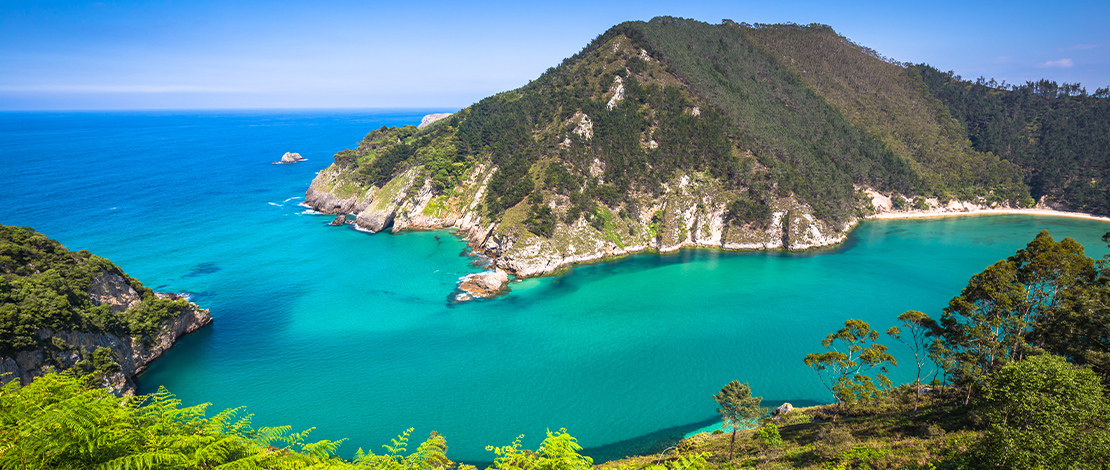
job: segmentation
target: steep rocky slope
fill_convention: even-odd
[[[85,252],[70,252],[63,246],[28,228],[0,226],[0,372],[3,383],[17,378],[25,384],[51,369],[62,370],[75,368],[84,373],[90,373],[115,395],[132,394],[135,390],[133,378],[167,350],[182,336],[211,323],[210,312],[174,294],[151,292],[107,260]]]

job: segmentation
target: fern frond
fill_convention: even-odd
[[[221,436],[210,443],[199,449],[194,453],[193,458],[194,463],[199,467],[206,467],[230,462],[258,452],[257,448],[251,445],[249,441],[237,436]]]
[[[408,428],[395,439],[391,439],[392,445],[383,445],[384,448],[389,451],[388,456],[395,458],[399,458],[399,455],[407,451],[407,445],[410,435],[414,428]]]
[[[98,467],[99,470],[140,470],[182,468],[189,464],[189,460],[184,455],[172,452],[143,452],[117,458],[103,464]]]
[[[341,444],[347,440],[345,438],[337,441],[323,440],[317,442],[304,444],[301,448],[299,452],[318,458],[325,458],[336,454],[337,450]]]
[[[270,427],[266,427],[260,428],[254,432],[253,440],[255,444],[264,447],[275,447],[274,442],[283,438],[292,428],[291,426],[287,425],[286,426]]]
[[[245,409],[244,405],[239,407],[226,409],[211,418],[207,419],[202,429],[206,434],[235,434],[227,432],[228,427],[241,421],[242,420],[230,421],[237,417],[239,412]]]
[[[290,434],[278,439],[283,441],[287,444],[284,448],[296,451],[303,447],[305,440],[308,436],[316,427],[311,427],[301,432]]]

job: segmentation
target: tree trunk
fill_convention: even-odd
[[[916,421],[916,414],[918,410],[919,397],[920,397],[922,384],[918,378],[916,385],[914,393],[915,393],[914,407],[912,415],[912,419]]]
[[[733,429],[731,438],[730,447],[729,461],[731,462],[733,458],[733,453],[736,433],[737,429],[735,424],[733,424]]]

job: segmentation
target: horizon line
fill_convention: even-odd
[[[133,108],[39,108],[17,109],[0,109],[0,113],[28,113],[41,112],[45,113],[56,112],[117,112],[140,111],[164,111],[168,112],[179,111],[271,111],[351,111],[366,110],[387,111],[391,110],[400,111],[414,111],[418,110],[441,111],[448,109],[453,109],[452,113],[466,108],[457,106],[445,107],[411,106],[413,107],[397,106],[368,107],[352,106],[350,107],[228,107],[224,108],[218,107],[180,108],[173,107],[161,108],[154,107],[146,108],[139,107]]]

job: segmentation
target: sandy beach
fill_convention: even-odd
[[[1003,209],[977,209],[953,211],[947,211],[934,209],[917,211],[897,212],[885,212],[865,217],[869,219],[894,219],[917,218],[932,218],[987,215],[1004,215],[1008,214],[1023,215],[1034,215],[1079,218],[1083,219],[1110,222],[1110,217],[1098,216],[1085,213],[1061,211],[1042,208],[1017,209],[1011,208]]]

